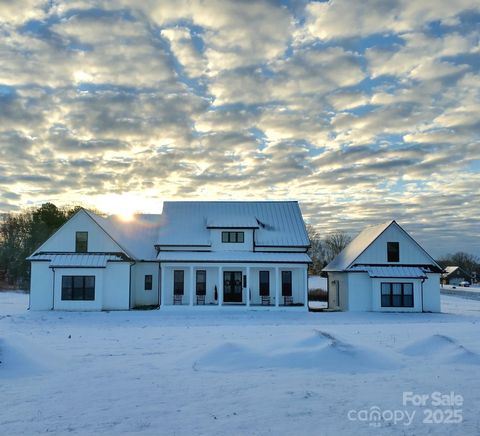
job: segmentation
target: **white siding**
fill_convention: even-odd
[[[129,310],[130,264],[127,262],[109,262],[105,270],[104,281],[103,299],[102,310]]]
[[[333,273],[328,273],[329,299],[329,308],[335,309],[338,308],[342,310],[349,310],[348,293],[348,277],[346,273],[342,272],[335,272]],[[336,291],[338,286],[338,292]]]
[[[353,311],[372,311],[372,280],[367,273],[348,273],[348,310]]]
[[[440,299],[440,274],[434,273],[429,273],[423,285],[423,297],[424,311],[440,312],[441,308]]]
[[[43,252],[75,252],[75,239],[77,231],[84,231],[88,232],[88,252],[119,252],[123,251],[85,211],[81,210],[73,217],[68,221],[37,250]]]
[[[393,225],[385,230],[355,261],[356,264],[383,264],[387,265],[404,264],[431,264],[432,260],[418,245],[397,226]],[[387,242],[399,242],[400,250],[400,257],[399,262],[395,262],[391,263],[387,262]]]
[[[159,305],[159,264],[155,262],[138,262],[132,266],[132,307],[137,307],[155,305]],[[152,290],[145,290],[145,275],[152,275]]]
[[[253,251],[253,229],[211,229],[211,247],[212,251]],[[225,231],[240,232],[244,232],[244,243],[222,243],[222,232]]]
[[[392,312],[422,312],[422,306],[421,279],[409,279],[401,278],[403,279],[385,278],[375,278],[371,279],[373,284],[372,305],[373,311]],[[414,307],[381,307],[381,283],[413,283],[414,301]]]
[[[31,279],[30,302],[30,310],[51,310],[53,306],[53,272],[49,267],[50,261],[38,261],[36,262],[31,262]]]
[[[103,302],[104,277],[105,269],[101,268],[55,268],[55,286],[54,297],[55,303],[54,308],[57,310],[80,311],[89,311],[102,310]],[[62,289],[62,276],[95,276],[95,299],[91,301],[83,301],[63,300],[61,299]]]

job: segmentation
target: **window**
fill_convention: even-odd
[[[225,243],[244,243],[244,232],[239,232],[225,231],[223,232],[222,233],[222,242]]]
[[[381,307],[414,307],[413,290],[413,283],[381,283]]]
[[[270,286],[269,275],[269,271],[260,271],[259,274],[259,290],[260,296],[269,296],[270,294]]]
[[[95,276],[62,276],[62,291],[61,300],[88,300],[90,301],[95,299]]]
[[[196,273],[196,294],[199,295],[206,295],[206,271],[204,270],[197,270]]]
[[[78,253],[86,253],[88,250],[88,232],[80,231],[82,232],[76,232],[75,251]]]
[[[144,289],[147,290],[152,290],[153,286],[153,284],[152,275],[145,275],[144,284]]]
[[[184,271],[182,270],[174,270],[174,295],[183,295],[184,293]]]
[[[397,242],[387,242],[387,261],[390,262],[398,262],[400,261],[399,256],[399,243]]]
[[[282,296],[292,296],[292,272],[290,271],[282,271]]]

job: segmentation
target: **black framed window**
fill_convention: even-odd
[[[225,243],[244,243],[244,232],[224,231],[222,233],[222,242]]]
[[[75,251],[78,253],[86,253],[88,250],[88,232],[82,231],[78,231],[80,232],[76,232],[75,247]]]
[[[182,270],[174,270],[174,294],[177,295],[184,295],[184,271]]]
[[[206,295],[206,271],[204,270],[197,270],[196,273],[196,294],[199,295]]]
[[[387,242],[387,261],[390,262],[398,262],[400,261],[399,248],[399,242]]]
[[[144,290],[152,290],[153,286],[153,279],[152,275],[145,275],[144,282]]]
[[[259,274],[259,292],[260,296],[269,296],[270,294],[270,276],[269,271],[260,271]]]
[[[61,300],[86,300],[90,301],[95,299],[95,276],[62,276],[62,291]]]
[[[282,296],[292,296],[292,271],[282,271]]]
[[[381,283],[381,307],[414,307],[413,283]]]

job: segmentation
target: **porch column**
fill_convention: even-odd
[[[305,266],[303,270],[305,289],[305,296],[304,305],[307,309],[308,307],[308,268],[306,267]]]
[[[278,267],[275,267],[275,307],[279,307],[280,293],[280,271]]]
[[[248,265],[246,268],[246,279],[247,283],[246,292],[246,306],[249,307],[250,307],[250,268]]]
[[[161,297],[160,306],[162,307],[166,305],[165,302],[165,265],[161,265],[160,270],[160,291]]]
[[[190,285],[189,302],[189,306],[193,306],[193,304],[194,298],[193,300],[194,292],[194,271],[193,266],[190,266],[190,272],[189,270],[190,276]]]
[[[219,267],[218,284],[218,304],[219,306],[223,305],[223,291],[224,293],[223,286],[223,267]]]

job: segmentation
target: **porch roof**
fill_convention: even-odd
[[[43,254],[39,254],[28,259],[31,260],[50,261],[49,267],[54,268],[61,267],[65,268],[69,267],[94,268],[105,268],[108,261],[124,261],[125,259],[121,255],[106,253],[98,253],[94,254],[88,253],[84,254],[72,253],[65,253],[61,254],[57,253],[45,253]]]
[[[164,262],[194,262],[219,263],[226,262],[230,263],[234,262],[247,263],[302,263],[304,264],[312,262],[310,258],[306,253],[290,252],[277,253],[271,252],[230,251],[212,252],[199,251],[197,252],[191,251],[187,252],[179,251],[162,251],[158,253],[157,259]]]
[[[355,265],[348,270],[351,271],[358,271],[367,272],[371,278],[425,278],[427,277],[423,268],[416,266],[377,266]]]

